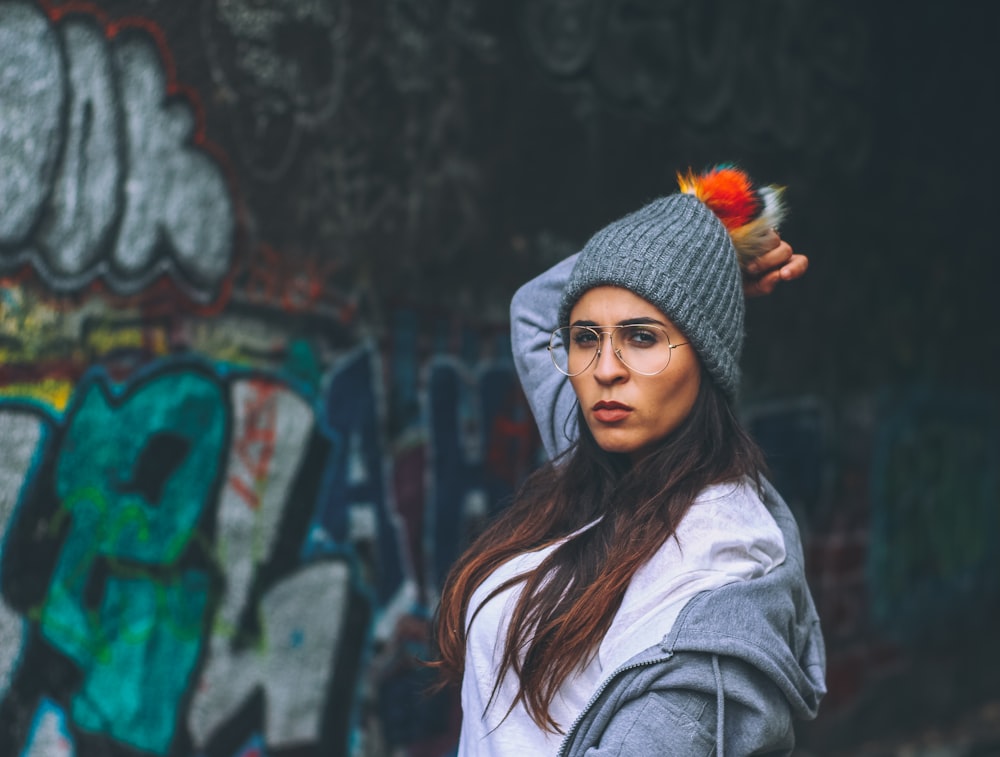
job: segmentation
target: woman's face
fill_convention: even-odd
[[[701,380],[701,365],[691,345],[678,346],[671,350],[669,364],[657,375],[644,375],[629,368],[609,347],[607,334],[602,334],[600,355],[586,370],[570,379],[588,426],[598,445],[606,451],[629,454],[634,460],[641,457],[654,445],[675,430],[690,413],[698,394]],[[652,304],[628,290],[610,286],[592,288],[580,298],[570,313],[570,325],[590,326],[601,332],[611,326],[641,322],[657,325],[666,331],[672,345],[688,341],[667,317]],[[613,334],[618,338],[621,329]]]

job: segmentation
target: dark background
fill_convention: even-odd
[[[790,214],[781,235],[811,260],[807,276],[749,303],[741,411],[768,453],[776,481],[797,514],[828,647],[830,691],[817,721],[801,727],[802,754],[902,754],[900,743],[950,743],[951,754],[1000,754],[999,569],[995,558],[1000,518],[1000,338],[997,327],[997,37],[1000,15],[997,5],[803,0],[283,0],[99,0],[93,3],[1,1],[40,9],[55,28],[75,17],[95,26],[109,40],[135,33],[153,41],[170,79],[164,98],[194,111],[201,141],[229,187],[235,232],[225,281],[132,288],[102,274],[70,284],[1,239],[4,296],[38,298],[61,317],[97,305],[111,321],[169,326],[166,351],[82,352],[71,343],[53,347],[27,322],[22,358],[6,360],[0,383],[44,401],[47,377],[74,382],[96,365],[122,381],[195,355],[226,377],[228,341],[241,343],[240,322],[262,328],[276,344],[245,359],[257,369],[292,383],[313,370],[326,381],[340,353],[370,338],[385,361],[375,392],[385,401],[377,423],[396,485],[422,487],[430,464],[419,454],[412,470],[402,463],[414,431],[429,435],[424,373],[434,355],[447,354],[476,369],[504,353],[507,305],[515,287],[580,246],[594,230],[674,188],[676,171],[735,161],[762,182],[785,185]],[[388,642],[371,640],[371,623],[387,606],[384,596],[369,597],[337,659],[353,656],[360,672],[331,684],[339,707],[314,743],[266,752],[290,756],[341,753],[352,738],[357,754],[445,755],[455,731],[447,700],[418,705],[427,679],[407,666],[365,689],[375,663],[426,651],[428,605],[435,591],[426,566],[445,563],[461,544],[414,556],[419,601]],[[55,701],[65,704],[74,676],[44,654],[28,659],[2,707],[5,744],[24,745],[36,688],[23,682],[44,669]],[[262,723],[263,705],[255,699],[212,737],[208,754],[239,754]],[[103,733],[82,735],[70,724],[80,755],[141,753]],[[380,570],[378,559],[351,542],[345,547],[360,580]],[[210,350],[175,336],[192,323],[222,335]],[[313,344],[316,362],[288,369],[292,345]],[[298,559],[287,538],[267,569],[281,572]],[[8,564],[3,593],[16,608],[23,591]],[[172,741],[171,755],[194,755],[184,733]],[[309,480],[326,481],[323,459],[311,456]],[[309,517],[290,514],[297,534]],[[401,360],[409,339],[414,362]]]

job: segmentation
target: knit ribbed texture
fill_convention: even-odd
[[[706,371],[730,398],[735,399],[738,392],[740,375],[738,364],[743,342],[744,298],[736,253],[726,229],[710,209],[691,194],[675,194],[655,200],[639,210],[604,227],[589,240],[579,256],[562,297],[559,313],[559,325],[568,325],[571,309],[583,294],[594,287],[607,285],[625,288],[655,305],[683,332],[683,336],[696,350]]]

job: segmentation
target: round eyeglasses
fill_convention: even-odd
[[[600,356],[603,343],[603,335],[607,335],[612,350],[625,366],[636,373],[648,376],[659,374],[669,365],[673,349],[689,344],[687,342],[672,344],[666,331],[661,327],[651,324],[622,324],[611,326],[569,326],[556,329],[551,335],[548,348],[551,359],[558,370],[569,377],[574,377],[586,371]]]

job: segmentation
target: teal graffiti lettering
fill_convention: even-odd
[[[117,401],[101,383],[91,383],[69,410],[66,432],[57,453],[55,484],[63,518],[69,519],[69,528],[39,620],[44,637],[79,665],[84,677],[69,706],[71,720],[77,726],[157,754],[168,752],[177,720],[177,706],[182,700],[199,655],[210,594],[208,573],[184,560],[205,506],[212,501],[225,446],[226,401],[219,383],[197,373],[179,372],[144,381]]]

